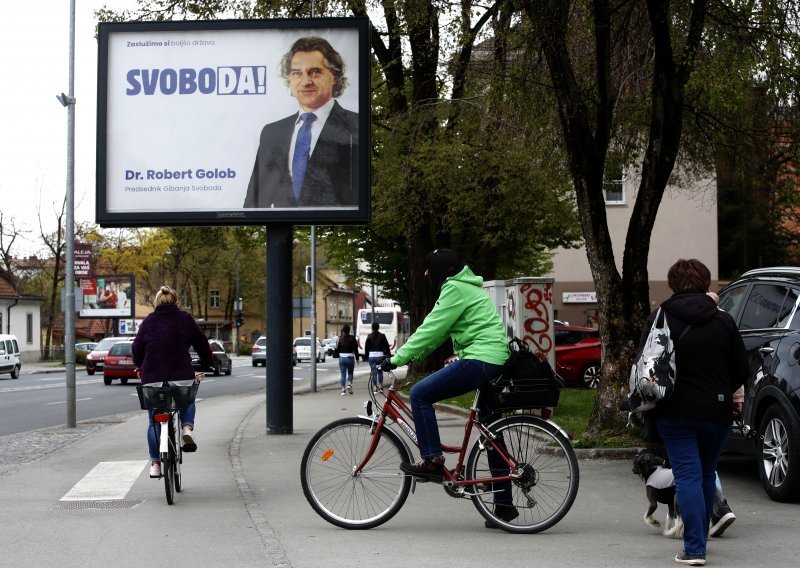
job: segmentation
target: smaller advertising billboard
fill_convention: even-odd
[[[135,299],[134,277],[130,275],[107,275],[85,278],[80,278],[80,286],[83,298],[82,306],[79,313],[79,317],[86,318],[121,318],[132,319],[135,314]]]
[[[74,276],[78,277],[83,276],[89,276],[91,273],[91,266],[92,244],[76,243],[74,245]]]

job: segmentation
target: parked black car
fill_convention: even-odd
[[[212,352],[214,372],[214,376],[220,376],[223,372],[227,375],[232,375],[232,360],[227,351],[221,343],[215,340],[209,340],[209,345]],[[192,358],[192,364],[195,371],[202,371],[199,357],[193,347],[190,347],[189,351]]]
[[[756,457],[762,485],[770,498],[777,501],[787,502],[800,500],[800,267],[775,267],[751,270],[721,290],[719,307],[730,313],[736,321],[747,350],[750,369],[749,377],[745,385],[745,395],[741,420],[735,420],[726,449],[750,454]]]

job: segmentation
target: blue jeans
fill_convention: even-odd
[[[368,361],[370,366],[372,379],[372,384],[378,386],[383,386],[383,372],[378,365],[384,358],[382,355],[377,357],[369,357]]]
[[[159,448],[160,424],[155,422],[155,430],[153,426],[153,410],[148,410],[148,424],[147,437],[150,460],[159,462],[160,458]],[[179,414],[182,426],[193,425],[195,420],[196,406],[192,401],[187,408],[179,412]],[[181,436],[180,432],[175,435]]]
[[[476,360],[467,360],[459,359],[415,384],[411,389],[409,395],[421,458],[431,458],[442,454],[441,442],[433,403],[469,392],[481,387],[491,380],[499,376],[503,367]]]
[[[657,416],[656,423],[668,456],[676,482],[676,491],[684,526],[684,551],[691,556],[705,557],[710,518],[713,511],[716,491],[716,470],[719,458],[730,429],[730,425],[724,425],[703,420],[668,416]]]
[[[342,357],[340,354],[339,363],[339,367],[341,376],[340,378],[341,388],[344,389],[347,383],[352,383],[355,363],[355,357]]]

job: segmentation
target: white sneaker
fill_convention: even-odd
[[[197,449],[197,445],[194,436],[193,430],[188,428],[189,427],[184,427],[182,430],[183,451],[188,452],[195,452]]]
[[[153,461],[152,460],[150,470],[150,475],[149,473],[150,478],[159,478],[162,476],[161,463]]]
[[[346,394],[346,390],[343,388],[340,394],[341,396],[345,396]]]
[[[347,388],[347,392],[352,395],[353,393],[352,384],[350,383],[348,383],[346,387]]]

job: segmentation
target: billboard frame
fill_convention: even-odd
[[[274,223],[298,225],[363,225],[369,223],[371,214],[370,191],[370,129],[371,125],[370,66],[370,27],[368,17],[324,18],[245,20],[204,20],[149,22],[105,22],[98,25],[98,57],[96,165],[96,222],[102,227],[203,226],[268,225]],[[356,61],[346,61],[347,65],[358,64],[358,84],[351,85],[357,89],[358,110],[357,181],[357,205],[344,207],[306,206],[271,208],[251,208],[229,202],[220,210],[137,210],[131,209],[109,210],[109,195],[121,182],[110,183],[108,163],[109,155],[109,43],[113,38],[128,37],[147,37],[147,33],[159,33],[216,32],[222,34],[244,30],[285,31],[296,30],[313,34],[314,30],[355,31],[358,43]],[[255,128],[260,129],[264,124],[258,124]]]

